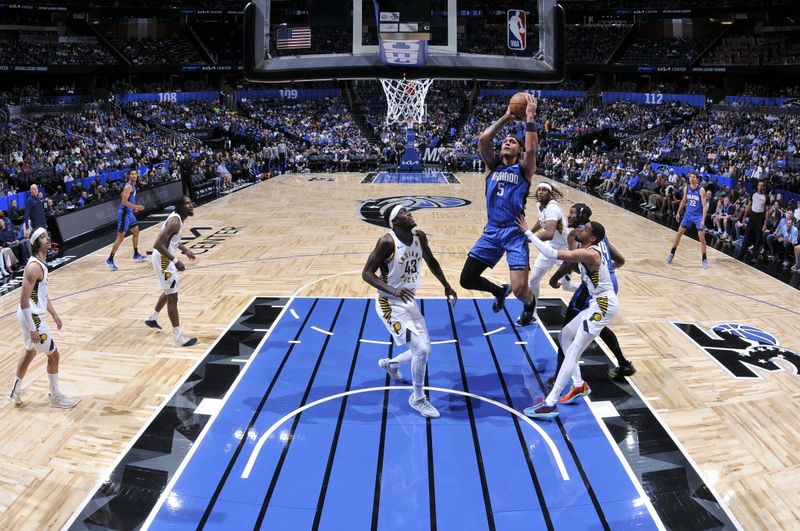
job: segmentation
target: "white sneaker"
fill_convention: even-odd
[[[56,395],[49,394],[49,404],[51,407],[58,408],[71,409],[77,404],[63,394],[60,393]]]
[[[392,380],[397,381],[402,380],[403,376],[399,368],[399,363],[393,363],[391,359],[387,358],[378,360],[378,365],[384,370],[385,370]]]
[[[21,398],[21,393],[19,389],[16,389],[18,390],[12,392],[8,397],[16,406],[20,406],[24,404]]]
[[[197,338],[188,338],[183,335],[179,336],[173,336],[173,341],[176,346],[182,347],[186,347],[191,346],[197,343]]]
[[[409,404],[412,408],[416,410],[423,416],[430,418],[439,418],[440,414],[436,408],[430,403],[427,397],[423,397],[419,400],[415,400],[412,394],[409,398]]]

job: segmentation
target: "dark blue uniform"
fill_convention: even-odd
[[[138,222],[132,209],[121,203],[119,206],[117,214],[117,232],[125,233],[133,227],[138,225]],[[125,185],[130,186],[132,189],[131,193],[128,199],[129,202],[135,204],[137,191],[135,186],[128,184]]]
[[[700,184],[694,189],[689,185],[687,186],[686,207],[680,226],[687,228],[687,229],[693,225],[699,230],[701,230],[701,224],[703,221],[703,207],[700,194]]]
[[[486,200],[488,221],[481,236],[470,251],[469,256],[494,267],[505,252],[510,270],[521,270],[529,267],[529,252],[527,239],[517,226],[515,220],[520,215],[524,215],[530,184],[523,172],[519,162],[508,166],[497,165],[486,179]]]

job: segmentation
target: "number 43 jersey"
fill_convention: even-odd
[[[385,282],[395,290],[405,288],[415,291],[422,275],[422,250],[416,230],[412,230],[413,241],[408,245],[404,244],[393,231],[389,232],[393,239],[395,247],[394,252],[381,267],[381,274]],[[379,294],[384,297],[390,297],[393,295],[384,293],[379,290]]]

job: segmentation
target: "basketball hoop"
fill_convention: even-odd
[[[386,96],[388,105],[386,122],[390,124],[395,123],[406,123],[409,127],[415,123],[421,123],[426,121],[425,98],[433,80],[429,79],[408,80],[404,79],[388,79],[380,78]]]

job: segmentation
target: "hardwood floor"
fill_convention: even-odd
[[[414,216],[454,287],[467,252],[482,230],[485,218],[483,178],[477,174],[460,174],[461,185],[364,185],[361,174],[335,174],[336,182],[309,182],[309,175],[284,175],[198,208],[186,225],[200,235],[185,243],[202,252],[180,277],[180,313],[186,335],[200,338],[197,347],[173,348],[165,311],[160,318],[166,333],[155,334],[142,323],[159,295],[150,263],[133,263],[129,238],[118,253],[119,272],[106,269],[107,247],[52,273],[49,292],[65,328],[54,333],[61,355],[61,390],[80,403],[72,410],[56,410],[47,406],[47,380],[43,355],[34,360],[23,384],[24,407],[3,404],[0,415],[5,434],[0,444],[0,529],[54,529],[65,525],[139,431],[242,308],[256,295],[373,296],[373,290],[361,280],[361,269],[383,229],[359,219],[361,200],[407,195],[453,196],[473,202],[464,208],[419,209]],[[775,361],[784,372],[759,373],[763,378],[736,380],[671,322],[694,323],[705,329],[722,322],[746,323],[774,334],[788,350],[799,351],[800,292],[711,248],[708,271],[700,268],[699,243],[684,238],[672,266],[663,265],[675,232],[601,200],[556,184],[564,193],[563,208],[578,200],[588,204],[628,263],[619,271],[621,312],[613,326],[627,355],[638,367],[632,381],[695,462],[708,483],[744,529],[794,528],[800,520],[797,498],[800,475],[800,378],[787,359]],[[22,350],[16,315],[19,291],[0,297],[0,327],[6,340],[0,348],[0,368],[6,394]],[[441,288],[429,272],[420,287],[420,296],[443,296]],[[142,230],[139,249],[151,249],[158,227]],[[489,275],[500,282],[509,276],[504,261]],[[569,297],[542,282],[542,296]],[[459,296],[483,296],[458,288]]]

